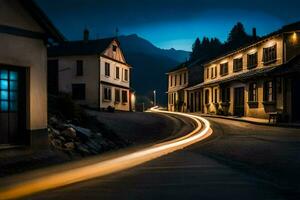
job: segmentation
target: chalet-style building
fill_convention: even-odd
[[[86,29],[84,32],[84,39],[80,41],[75,41],[65,42],[59,45],[54,45],[48,49],[48,61],[49,69],[48,73],[49,79],[49,92],[52,93],[62,92],[70,94],[79,104],[98,109],[107,109],[109,106],[122,111],[130,111],[132,108],[131,104],[130,81],[130,74],[131,66],[127,64],[121,49],[119,41],[115,38],[109,38],[94,40],[89,40],[89,33]]]
[[[211,113],[223,115],[245,116],[259,118],[269,118],[271,114],[276,116],[279,120],[290,122],[300,122],[300,26],[300,22],[288,25],[277,31],[257,40],[223,56],[220,56],[204,64],[204,82],[192,87],[186,89],[190,92],[198,91],[201,93],[203,113]]]
[[[187,112],[194,111],[194,107],[193,106],[189,106],[188,102],[190,101],[190,98],[188,98],[188,94],[186,90],[185,89],[193,85],[195,85],[202,82],[201,78],[203,73],[203,69],[201,64],[201,60],[197,60],[192,62],[188,61],[183,63],[171,70],[167,73],[168,77],[168,110],[170,111]],[[194,98],[193,96],[192,99]]]
[[[1,0],[0,13],[0,109],[0,147],[4,147],[8,145],[29,145],[33,147],[48,147],[47,119],[47,44],[51,41],[64,41],[63,37],[52,24],[49,20],[33,1],[29,0]]]

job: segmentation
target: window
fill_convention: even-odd
[[[174,82],[175,80],[174,86],[178,85],[177,84],[177,75],[175,75],[174,80],[175,78]]]
[[[116,79],[120,79],[120,68],[118,67],[116,67],[116,72],[115,77]]]
[[[115,89],[115,102],[118,103],[120,102],[120,90],[119,89]]]
[[[72,84],[72,98],[75,100],[85,100],[86,93],[85,90],[86,90],[85,88],[85,84]]]
[[[219,89],[215,88],[214,93],[214,103],[218,103],[218,90]]]
[[[247,67],[248,69],[253,68],[255,68],[257,66],[258,62],[258,57],[257,59],[258,55],[257,52],[253,54],[248,54],[247,57]]]
[[[83,76],[83,61],[81,60],[77,60],[76,64],[77,62],[76,69],[76,75],[79,76]]]
[[[112,46],[113,52],[116,52],[117,48],[117,46],[115,45]]]
[[[124,80],[127,81],[128,81],[128,70],[126,68],[124,71]]]
[[[111,101],[111,88],[109,87],[104,87],[103,90],[104,88],[103,93],[104,93],[103,96],[103,100],[107,101]]]
[[[258,94],[257,84],[255,83],[250,83],[249,86],[249,102],[257,102],[258,100],[258,96],[257,92]]]
[[[172,104],[172,94],[169,94],[169,104]]]
[[[105,76],[110,76],[110,64],[109,63],[105,63]]]
[[[229,102],[230,100],[230,87],[224,87],[226,88],[222,88],[221,91],[221,98],[222,102]]]
[[[233,71],[236,72],[241,71],[243,68],[243,58],[236,58],[238,59],[234,59],[233,62]]]
[[[274,82],[272,81],[267,81],[266,83],[265,81],[264,88],[264,101],[269,102],[275,101],[275,97],[274,88],[275,88],[274,86]]]
[[[209,104],[209,90],[205,90],[205,104]]]
[[[274,46],[267,48],[263,48],[263,60],[264,64],[268,64],[268,63],[276,61],[277,57],[277,45],[275,44]]]
[[[206,73],[206,78],[209,79],[209,68],[207,68]]]
[[[0,112],[16,112],[18,109],[18,87],[19,83],[18,78],[18,72],[14,71],[4,70],[0,70]]]
[[[184,74],[180,74],[179,77],[179,85],[182,85],[182,75]]]
[[[173,76],[170,76],[170,87],[172,87],[173,83]]]
[[[188,83],[187,82],[187,73],[184,73],[184,84]]]
[[[220,64],[220,75],[223,76],[228,74],[228,62]]]
[[[214,78],[214,68],[211,68],[211,78]]]
[[[127,91],[123,90],[122,93],[122,103],[127,103],[128,101]]]

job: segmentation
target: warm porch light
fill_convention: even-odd
[[[295,31],[292,35],[292,41],[293,43],[297,43],[297,38],[298,40],[297,33]]]

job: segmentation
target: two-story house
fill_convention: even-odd
[[[116,110],[127,111],[131,110],[130,75],[131,66],[127,64],[121,49],[119,41],[115,38],[108,38],[93,40],[89,40],[89,33],[86,29],[84,32],[84,39],[80,41],[72,41],[53,46],[48,49],[49,61],[49,92],[55,93],[62,92],[72,95],[72,98],[80,104],[93,108],[104,109],[111,107],[115,108]],[[55,81],[51,81],[51,77],[53,76]],[[59,80],[55,80],[57,76]]]
[[[300,121],[300,108],[299,104],[300,98],[299,58],[300,52],[300,23],[296,23],[285,26],[281,29],[262,38],[250,44],[248,44],[234,51],[218,57],[204,64],[204,82],[192,88],[194,90],[201,89],[203,94],[202,96],[203,102],[203,113],[212,113],[260,118],[268,118],[271,113],[280,113],[281,120],[288,121]]]
[[[181,64],[171,70],[167,73],[168,77],[168,111],[190,112],[194,112],[196,108],[198,110],[197,104],[198,94],[193,92],[191,93],[186,89],[191,86],[196,85],[202,82],[203,72],[202,59],[194,61],[188,61]]]
[[[59,42],[64,40],[64,38],[35,3],[30,0],[1,0],[0,13],[0,109],[0,148],[4,146],[19,145],[29,145],[34,148],[47,147],[48,143],[47,118],[47,45],[51,43],[49,39],[53,41]]]

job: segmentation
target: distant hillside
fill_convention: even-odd
[[[121,47],[125,55],[127,62],[133,66],[132,75],[132,86],[136,91],[139,96],[146,96],[152,98],[154,88],[157,92],[157,99],[160,104],[166,104],[167,99],[165,93],[167,90],[167,81],[166,72],[185,60],[189,57],[190,52],[179,50],[171,49],[167,50],[158,48],[148,41],[134,34],[135,35],[124,36],[120,36],[119,39],[121,43]]]

